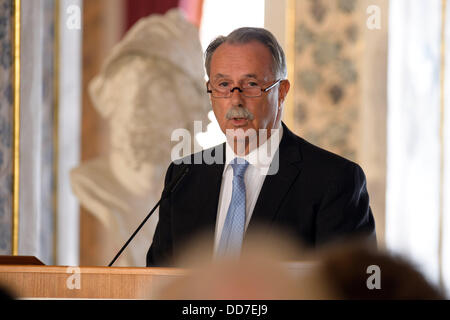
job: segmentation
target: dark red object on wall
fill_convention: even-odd
[[[125,26],[127,31],[141,18],[147,16],[151,14],[162,14],[166,13],[169,9],[174,8],[179,6],[179,0],[126,0],[126,21]]]

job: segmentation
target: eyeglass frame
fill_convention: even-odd
[[[209,80],[208,81],[206,84],[207,92],[208,93],[209,93],[215,98],[230,98],[235,89],[236,89],[246,97],[249,98],[254,98],[259,97],[261,96],[263,92],[267,92],[273,88],[278,84],[285,80],[286,79],[278,79],[272,84],[268,87],[264,89],[260,87],[261,92],[260,95],[256,96],[246,96],[242,88],[236,86],[231,89],[230,89],[229,93],[231,93],[227,96],[219,97],[212,95],[212,90],[209,90],[208,88],[208,84],[211,84]]]

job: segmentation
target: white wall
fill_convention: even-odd
[[[59,152],[58,193],[57,259],[57,264],[64,265],[79,265],[79,204],[72,192],[70,184],[69,171],[79,164],[81,139],[81,113],[82,49],[82,29],[69,29],[67,25],[68,14],[67,9],[72,5],[79,7],[82,13],[82,0],[61,0],[60,9],[60,68],[59,119]]]
[[[440,116],[440,98],[441,0],[424,1],[418,0],[398,0],[390,2],[388,88],[388,146],[386,214],[386,242],[389,249],[406,256],[414,262],[423,273],[436,285],[439,281],[439,230],[440,150],[439,136]]]

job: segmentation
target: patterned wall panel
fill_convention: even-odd
[[[350,159],[357,160],[358,139],[361,80],[361,59],[363,48],[363,43],[361,25],[361,14],[366,12],[360,9],[360,0],[296,0],[295,5],[295,50],[293,75],[295,84],[294,101],[292,117],[295,131],[309,141]]]
[[[19,254],[36,256],[47,264],[54,264],[54,236],[55,232],[53,198],[54,194],[53,157],[53,113],[54,103],[53,99],[54,73],[54,21],[55,13],[54,6],[55,0],[37,0],[33,1],[22,1],[21,8],[21,64],[20,137],[20,168],[19,217]]]
[[[78,163],[78,157],[74,157],[72,151],[66,151],[62,154],[56,154],[55,118],[58,108],[55,100],[58,80],[59,68],[56,63],[57,38],[58,33],[55,24],[58,0],[38,0],[28,1],[0,0],[0,254],[34,255],[47,264],[57,263],[56,250],[56,200],[58,195],[67,196],[71,191],[67,188],[61,192],[56,190],[56,157],[67,166],[67,162]],[[14,95],[15,91],[20,94],[20,123],[17,127],[20,133],[18,164],[19,178],[19,192],[13,195],[13,159],[14,137],[13,133],[14,115]],[[20,85],[14,88],[13,81],[13,9],[20,5]],[[64,142],[73,147],[78,145],[77,117],[71,116],[69,122],[64,117],[66,132]],[[73,230],[78,230],[74,223],[64,223],[60,250],[77,248],[69,256],[78,256],[78,244],[68,246],[66,234],[73,234]],[[76,96],[69,94],[62,98],[72,101],[71,108],[68,113],[73,115],[78,107]],[[65,197],[63,214],[78,217],[68,206],[70,201]],[[14,217],[18,217],[17,229],[18,233],[13,244],[12,237]],[[14,199],[18,200],[18,216],[14,214],[12,206]],[[69,85],[70,89],[64,92],[75,92],[78,86],[76,82]],[[79,57],[79,52],[74,49],[71,57]],[[71,42],[69,49],[78,48]],[[76,61],[71,61],[71,66],[77,66]],[[71,79],[77,78],[75,74],[70,74]]]
[[[12,22],[12,0],[0,0],[0,254],[11,254],[12,207],[11,203],[12,199],[12,131],[13,103],[12,74],[12,53],[11,49],[12,39],[12,32],[11,28]]]

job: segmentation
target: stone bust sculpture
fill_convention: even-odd
[[[106,156],[88,161],[73,169],[71,173],[72,188],[80,203],[102,222],[115,241],[111,244],[112,252],[118,251],[123,244],[158,200],[163,188],[165,171],[170,161],[172,131],[178,128],[185,128],[193,134],[194,120],[206,121],[205,117],[209,102],[205,91],[202,52],[197,28],[185,20],[178,9],[172,9],[165,16],[153,15],[138,21],[119,43],[115,46],[102,67],[100,74],[93,79],[89,86],[89,92],[95,108],[109,124],[110,132],[110,151]],[[158,216],[156,212],[114,265],[123,266],[145,266],[145,255],[154,233]]]

